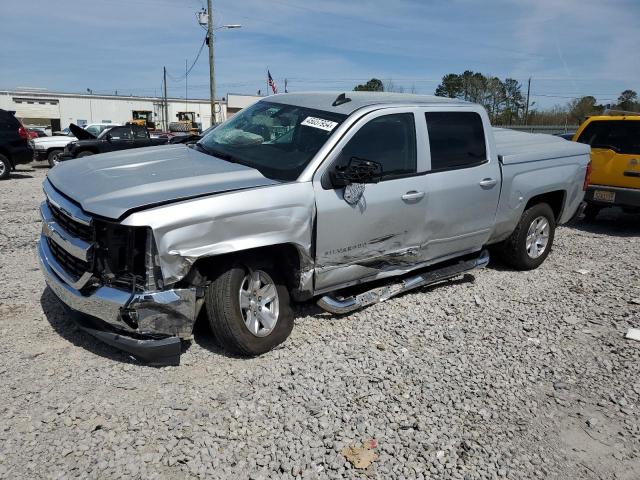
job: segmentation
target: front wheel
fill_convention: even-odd
[[[549,205],[545,203],[541,203],[532,206],[525,211],[515,229],[502,246],[501,254],[506,263],[518,270],[529,270],[534,269],[541,265],[549,254],[554,239],[556,222],[554,213]]]
[[[221,273],[209,286],[206,293],[206,309],[212,331],[223,348],[233,353],[248,356],[260,355],[274,348],[286,340],[293,328],[293,316],[288,291],[278,272],[271,267],[252,262],[237,262]]]
[[[48,163],[50,167],[53,167],[59,163],[59,156],[64,151],[60,149],[57,149],[50,151],[47,157]]]

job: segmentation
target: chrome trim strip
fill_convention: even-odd
[[[80,207],[64,197],[56,191],[48,179],[46,179],[43,185],[44,192],[50,203],[72,219],[77,222],[87,226],[91,226],[92,217],[84,213]]]
[[[47,241],[47,237],[45,235],[41,235],[39,246],[39,250],[41,262],[47,261],[46,262],[50,270],[51,270],[61,279],[71,287],[76,290],[79,290],[85,286],[92,277],[92,272],[85,272],[80,278],[75,279],[68,274],[64,268],[60,265],[51,251]]]
[[[490,259],[488,250],[482,250],[477,258],[459,262],[455,264],[424,272],[400,281],[366,291],[360,294],[344,298],[337,298],[329,294],[320,298],[316,303],[324,310],[334,314],[345,314],[373,304],[385,301],[399,294],[416,288],[445,280],[472,270],[486,267]]]
[[[56,221],[46,201],[40,204],[40,213],[43,221],[42,230],[42,234],[50,239],[71,255],[83,261],[90,262],[90,253],[92,245],[78,238],[72,236],[60,225]]]

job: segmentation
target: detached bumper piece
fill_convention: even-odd
[[[45,228],[41,237],[38,250],[41,268],[48,286],[61,301],[78,314],[75,319],[81,328],[102,341],[132,355],[140,361],[153,365],[178,365],[181,351],[181,340],[191,337],[196,315],[196,289],[178,289],[153,292],[144,292],[133,294],[120,289],[104,286],[85,291],[88,287],[80,290],[72,287],[73,279],[66,278],[66,271],[50,246],[49,241],[61,241],[53,235],[49,238],[50,231]]]
[[[119,332],[110,325],[76,311],[74,317],[79,328],[105,343],[130,354],[138,360],[150,366],[162,366],[179,365],[182,347],[180,339],[176,336],[161,338],[135,338],[123,332]]]

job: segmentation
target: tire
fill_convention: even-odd
[[[524,212],[518,224],[509,238],[505,240],[500,251],[501,256],[506,263],[517,270],[533,270],[542,264],[551,250],[555,233],[556,222],[554,213],[550,206],[544,202],[532,206]],[[532,238],[528,238],[533,233],[535,241],[531,242]]]
[[[206,310],[210,326],[219,344],[228,352],[244,356],[256,356],[271,350],[285,341],[291,333],[293,326],[293,314],[288,291],[281,277],[274,268],[252,261],[234,263],[217,276],[207,289],[205,296]],[[271,295],[276,294],[273,301],[264,303],[259,294],[268,285],[272,286]],[[241,308],[241,295],[246,299],[245,307]],[[258,315],[253,315],[252,306],[257,306]],[[275,322],[270,325],[265,322],[274,318]],[[246,295],[240,292],[247,291]],[[249,325],[253,326],[251,331]]]
[[[89,156],[94,155],[94,153],[90,151],[86,150],[85,151],[81,151],[81,152],[77,154],[75,158],[81,158]]]
[[[591,221],[595,220],[597,216],[602,209],[600,206],[589,203],[586,205],[584,212],[585,219]]]
[[[172,132],[186,132],[189,130],[189,126],[185,123],[181,122],[171,122],[169,125],[169,131]]]
[[[48,163],[50,167],[53,167],[59,163],[58,156],[64,151],[61,149],[54,149],[49,152],[47,157]]]
[[[7,157],[1,154],[0,155],[0,180],[4,180],[9,178],[12,168],[12,166],[10,162]]]

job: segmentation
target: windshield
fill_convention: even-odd
[[[209,153],[259,170],[264,176],[275,180],[288,181],[295,180],[326,141],[338,125],[344,121],[346,115],[311,109],[290,105],[261,101],[237,113],[229,120],[208,133],[198,144]]]

